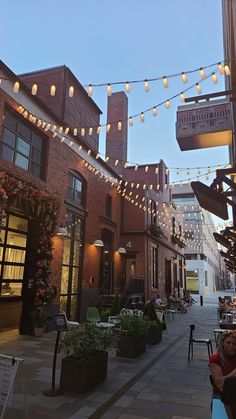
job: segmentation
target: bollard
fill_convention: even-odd
[[[203,296],[200,296],[200,305],[203,306]]]

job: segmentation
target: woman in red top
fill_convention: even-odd
[[[213,388],[213,394],[221,394],[225,378],[230,377],[236,376],[236,331],[230,330],[229,331],[223,332],[220,338],[219,344],[217,352],[211,355],[209,361],[209,367],[212,378],[214,383]]]

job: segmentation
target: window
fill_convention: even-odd
[[[21,121],[20,117],[8,110],[6,110],[4,115],[2,137],[0,141],[0,154],[2,158],[23,169],[29,172],[36,177],[43,178],[45,147],[43,147],[43,141],[45,141],[45,137],[29,126],[25,121]]]
[[[151,285],[154,290],[154,288],[158,289],[158,253],[158,249],[156,245],[152,244],[151,245]]]
[[[63,256],[62,275],[61,284],[60,307],[61,311],[65,311],[70,320],[78,320],[78,311],[79,295],[81,284],[82,251],[83,232],[84,226],[83,219],[76,214],[68,211],[66,221],[66,226],[69,232],[68,237],[64,237],[64,249]]]
[[[151,203],[151,223],[152,225],[156,224],[157,218],[157,207],[156,202],[152,200]]]
[[[78,206],[82,206],[84,204],[83,193],[83,182],[81,178],[77,175],[73,173],[69,173],[68,180],[68,184],[67,197],[69,201],[71,201]]]
[[[0,297],[6,299],[13,297],[21,297],[24,275],[24,265],[25,261],[27,237],[28,223],[26,219],[13,215],[7,215],[4,221],[0,234]]]
[[[111,218],[112,218],[112,199],[111,195],[107,194],[105,198],[105,216]]]

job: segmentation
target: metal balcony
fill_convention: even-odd
[[[181,151],[183,151],[227,145],[231,145],[232,141],[232,124],[230,103],[229,98],[209,101],[199,102],[178,107],[177,111],[176,136]]]

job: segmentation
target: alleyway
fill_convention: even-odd
[[[221,293],[205,299],[202,307],[198,304],[193,305],[186,314],[177,314],[174,319],[168,319],[167,330],[164,334],[162,342],[154,347],[148,346],[145,354],[137,359],[133,360],[118,358],[114,354],[110,354],[108,376],[107,380],[90,392],[83,395],[69,393],[53,398],[43,396],[40,391],[50,387],[52,360],[56,333],[45,334],[43,338],[21,337],[12,337],[8,340],[0,342],[0,353],[22,357],[25,363],[24,367],[27,387],[27,397],[29,412],[28,419],[42,419],[46,418],[69,419],[101,418],[106,419],[144,419],[148,418],[169,419],[210,419],[211,386],[209,380],[207,354],[206,347],[198,344],[195,348],[195,356],[191,362],[187,364],[187,350],[189,330],[189,324],[193,322],[196,326],[196,335],[213,338],[213,330],[217,325],[216,305],[218,297]],[[7,409],[6,419],[24,419],[24,402],[22,392],[22,384],[19,375],[13,398],[12,407]],[[57,382],[59,378],[60,354],[58,362]]]

